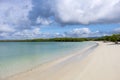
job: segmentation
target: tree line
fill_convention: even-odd
[[[104,42],[108,41],[115,42],[117,44],[119,41],[120,43],[120,34],[114,34],[110,36],[106,36],[94,39],[97,41],[104,41]]]
[[[64,38],[56,38],[42,39],[33,39],[19,40],[0,40],[0,42],[76,42],[89,41],[111,41],[116,43],[120,41],[120,34],[114,34],[110,36],[97,37],[91,38],[66,38],[68,37]]]

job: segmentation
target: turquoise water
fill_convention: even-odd
[[[41,64],[45,63],[49,61],[51,61],[64,56],[70,54],[72,54],[74,51],[82,49],[90,45],[95,43],[92,42],[0,42],[0,77],[4,77],[12,75],[16,73],[18,73],[26,70]]]

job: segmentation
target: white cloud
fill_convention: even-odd
[[[29,30],[30,29],[26,29],[22,31],[17,32],[12,35],[13,37],[17,38],[21,37],[19,38],[26,38],[24,39],[29,38],[35,38],[41,34],[40,29],[41,28],[36,28]]]
[[[0,39],[9,39],[7,38],[11,39],[15,37],[11,35],[15,34],[17,32],[23,31],[25,29],[29,27],[30,28],[32,28],[28,25],[30,25],[30,21],[28,17],[29,13],[32,9],[32,1],[30,0],[9,0],[11,1],[7,0],[0,0]]]
[[[92,32],[88,29],[90,28],[75,28],[77,29],[73,29],[72,33],[77,34],[88,34]]]
[[[112,32],[116,33],[120,33],[120,27],[113,30],[115,31]]]
[[[97,30],[98,31],[92,31],[88,28],[76,28],[71,31],[66,32],[63,34],[67,37],[76,37],[74,38],[79,37],[81,38],[82,37],[99,37],[104,35],[104,33],[101,33],[101,32]]]
[[[14,32],[15,30],[11,27],[8,26],[10,25],[4,24],[0,24],[0,32]]]
[[[70,35],[73,37],[90,37],[88,36],[92,33],[89,28],[76,28],[74,29],[70,32]]]
[[[55,33],[51,35],[52,37],[57,38],[66,37],[66,35],[62,33]]]
[[[9,34],[5,32],[1,33],[0,32],[0,37],[6,37],[7,38]]]
[[[30,11],[31,9],[32,11],[32,5],[31,0],[12,0],[10,1],[6,0],[4,1],[0,1],[0,24],[6,24],[10,26],[11,27],[20,27],[18,26],[23,25],[21,27],[27,23],[23,23],[25,22],[29,22],[28,16]]]
[[[0,35],[2,36],[9,37],[9,38],[22,36],[26,38],[27,37],[48,37],[52,35],[55,36],[66,36],[66,34],[57,33],[49,34],[49,31],[47,35],[47,33],[40,33],[40,29],[36,27],[34,27],[32,26],[48,25],[52,23],[53,23],[52,27],[53,26],[57,23],[64,24],[64,23],[69,25],[70,24],[80,24],[107,23],[120,23],[120,0],[51,0],[53,1],[49,0],[0,0]],[[67,31],[67,36],[73,36],[77,37],[86,36],[86,37],[94,34],[100,36],[99,31],[97,32],[91,32],[91,30],[87,28],[78,28],[68,32]],[[119,32],[120,30],[116,28],[115,32]]]
[[[112,23],[116,22],[120,22],[120,0],[56,0],[56,4],[57,2],[55,12],[58,18],[64,23],[78,23],[83,24],[98,23],[105,23],[114,22]]]
[[[38,17],[36,21],[37,24],[48,25],[52,23],[52,21],[48,19],[43,19],[45,18]]]

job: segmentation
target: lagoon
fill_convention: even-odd
[[[84,49],[84,48],[93,44],[96,44],[93,42],[0,42],[0,77],[2,78],[10,76],[15,74],[18,73],[25,71],[34,67],[38,65],[46,63],[57,59],[67,55],[75,53],[75,51]]]

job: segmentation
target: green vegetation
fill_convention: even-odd
[[[117,43],[120,41],[120,34],[114,34],[110,36],[106,36],[97,38],[56,38],[42,39],[37,39],[23,40],[0,40],[0,42],[76,42],[89,41],[106,41],[104,42],[109,41],[111,41]]]
[[[97,41],[104,41],[104,42],[108,41],[115,42],[117,44],[120,40],[120,34],[114,34],[110,36],[106,36],[95,39]]]
[[[75,42],[88,41],[91,39],[87,38],[51,38],[49,39],[37,39],[23,40],[0,40],[0,42]]]

